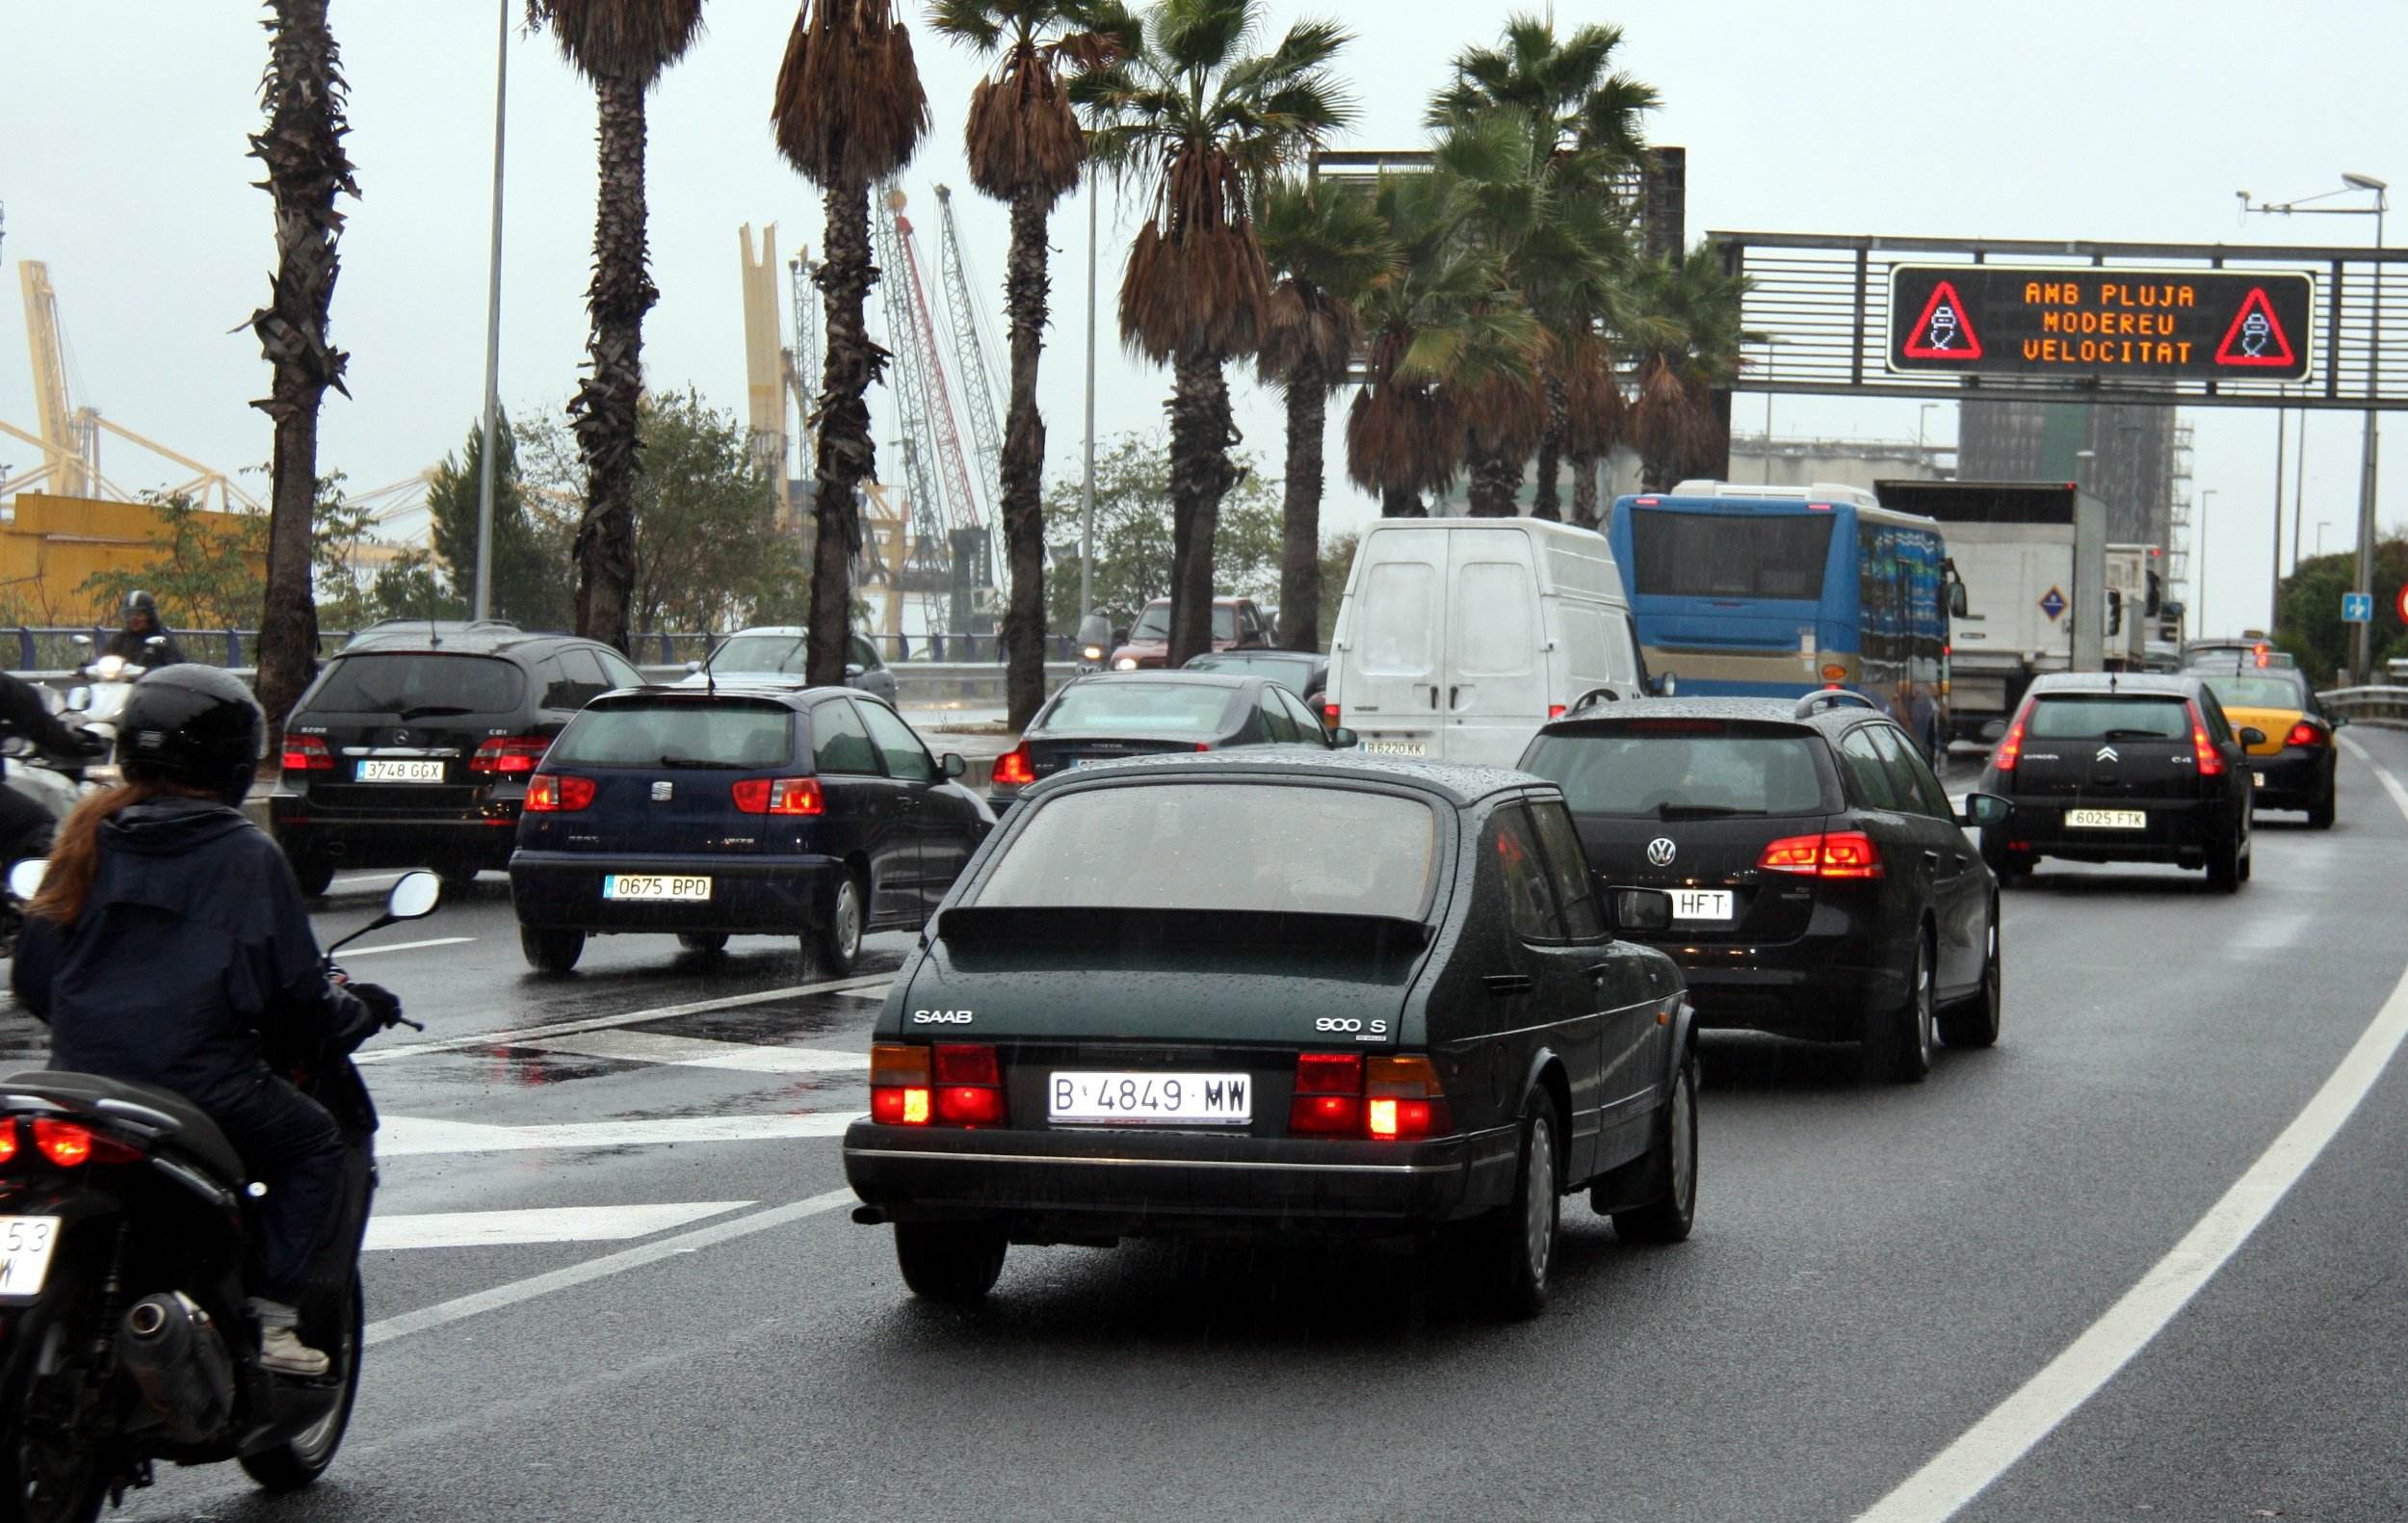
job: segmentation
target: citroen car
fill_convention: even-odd
[[[975,1301],[995,1284],[1009,1246],[1243,1232],[1460,1235],[1508,1315],[1533,1314],[1546,1300],[1562,1195],[1582,1188],[1623,1236],[1652,1243],[1686,1238],[1695,1208],[1695,1079],[1690,1014],[1673,960],[1626,935],[1668,924],[1669,903],[1653,890],[1601,893],[1557,788],[1507,771],[1259,748],[1145,758],[1059,774],[1037,784],[980,851],[895,980],[873,1037],[870,1114],[845,1133],[842,1159],[863,1223],[891,1223],[903,1279],[919,1296]]]
[[[2264,738],[2246,748],[2256,809],[2303,810],[2312,828],[2329,828],[2336,819],[2337,753],[2334,718],[2324,712],[2304,673],[2291,667],[2262,666],[2242,657],[2227,668],[2199,665],[2192,669],[2218,699],[2230,723],[2258,729]]]

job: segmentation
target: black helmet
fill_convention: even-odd
[[[116,758],[129,781],[170,782],[206,789],[237,806],[248,792],[264,750],[266,729],[264,712],[244,683],[220,668],[181,664],[144,674],[133,687],[120,713]]]
[[[135,590],[127,594],[124,605],[124,612],[129,621],[137,613],[148,616],[154,623],[158,622],[157,602],[147,591]]]

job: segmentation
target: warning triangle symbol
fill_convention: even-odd
[[[1936,285],[1914,328],[1908,332],[1901,354],[1907,358],[1932,360],[1978,360],[1983,351],[1967,310],[1951,282],[1944,279]]]
[[[2213,357],[2219,365],[2288,368],[2295,364],[2293,350],[2263,286],[2251,289]]]

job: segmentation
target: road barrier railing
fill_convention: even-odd
[[[2318,695],[2318,699],[2326,708],[2351,722],[2408,729],[2408,687],[2379,685],[2330,690]]]

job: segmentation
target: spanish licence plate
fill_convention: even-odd
[[[2147,815],[2143,810],[2068,809],[2064,817],[2064,824],[2071,828],[2143,829],[2147,828]]]
[[[43,1287],[60,1220],[56,1217],[0,1217],[0,1295],[26,1296],[39,1294]]]
[[[609,874],[604,877],[603,898],[610,901],[667,902],[708,902],[712,897],[713,879],[705,876]]]
[[[2261,771],[2253,771],[2253,784],[2258,787],[2265,787],[2265,774]]]
[[[1048,1082],[1048,1119],[1053,1122],[1142,1124],[1161,1123],[1243,1124],[1250,1120],[1251,1076],[1244,1073],[1057,1071]]]
[[[1730,921],[1734,913],[1734,894],[1728,890],[1698,890],[1675,889],[1670,892],[1673,919],[1685,921]]]
[[[363,759],[356,764],[355,782],[441,783],[445,775],[444,763],[438,759],[417,760]]]
[[[1426,754],[1426,744],[1419,741],[1366,739],[1360,743],[1360,748],[1365,753],[1422,757]]]

